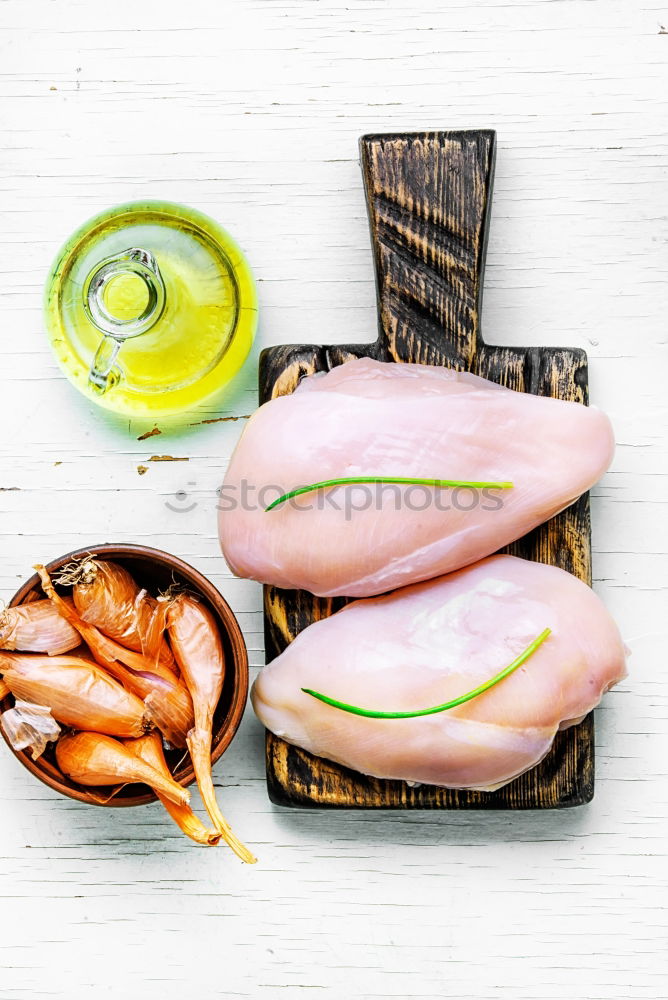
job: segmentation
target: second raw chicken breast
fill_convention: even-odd
[[[360,359],[304,380],[293,394],[266,402],[251,418],[234,453],[221,493],[220,536],[225,557],[235,574],[285,588],[303,588],[317,595],[370,596],[446,573],[476,561],[521,536],[574,501],[597,481],[611,462],[615,445],[610,422],[601,411],[574,403],[512,391],[473,375],[437,367]],[[389,486],[340,486],[301,496],[266,512],[264,508],[282,492],[329,479],[358,476],[513,482],[513,489],[481,491]]]
[[[252,689],[253,707],[263,724],[280,737],[311,752],[369,775],[451,787],[487,789],[503,785],[539,762],[551,746],[558,729],[577,722],[598,703],[603,693],[625,676],[625,650],[618,629],[598,597],[584,584],[561,569],[508,556],[495,556],[449,576],[413,586],[379,598],[354,602],[330,617],[306,627],[279,657],[262,670]],[[350,705],[383,712],[415,712],[450,701],[477,688],[514,661],[547,628],[552,632],[518,669],[481,695],[448,711],[418,717],[385,719],[363,717],[326,704],[301,690],[305,687]]]

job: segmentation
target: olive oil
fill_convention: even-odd
[[[77,231],[59,252],[44,293],[47,331],[61,368],[76,387],[96,403],[120,414],[150,417],[187,412],[220,391],[239,370],[250,350],[257,323],[257,297],[250,268],[234,240],[221,226],[197,211],[167,202],[138,202],[120,206],[95,217]]]

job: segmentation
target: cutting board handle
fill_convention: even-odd
[[[473,369],[481,343],[480,324],[484,267],[494,172],[496,132],[488,130],[365,135],[360,140],[360,150],[374,254],[380,330],[375,352],[378,359],[439,364],[460,369]]]

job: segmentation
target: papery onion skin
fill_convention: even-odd
[[[184,748],[187,743],[187,736],[193,725],[193,705],[189,691],[181,684],[170,687],[165,683],[163,688],[155,684],[144,699],[147,717],[164,735],[170,744],[178,748]]]
[[[29,749],[33,760],[38,759],[43,753],[49,742],[55,742],[60,737],[61,729],[48,708],[16,699],[14,707],[7,710],[0,715],[0,726],[10,746],[16,751]]]

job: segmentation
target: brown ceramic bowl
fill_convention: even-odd
[[[213,720],[212,762],[217,761],[233,739],[243,716],[248,692],[248,666],[246,646],[236,618],[219,592],[202,574],[177,557],[145,546],[132,544],[102,544],[71,552],[48,564],[49,574],[55,574],[68,562],[90,555],[118,562],[130,572],[139,584],[153,594],[166,589],[174,583],[180,584],[203,599],[212,612],[219,626],[225,655],[226,671],[222,694]],[[63,775],[57,767],[54,750],[55,744],[51,744],[40,758],[33,760],[28,750],[12,752],[30,772],[51,788],[71,798],[90,804],[123,807],[139,805],[155,801],[156,797],[152,790],[141,784],[126,785],[112,798],[105,797],[104,789],[97,790],[79,785]],[[171,750],[166,753],[167,761],[175,779],[186,787],[194,781],[194,772],[186,750]],[[44,597],[38,576],[34,574],[11,599],[10,606],[22,604],[37,596]],[[0,712],[13,706],[13,697],[9,695],[0,702]],[[59,588],[62,593],[68,593],[68,588]]]

